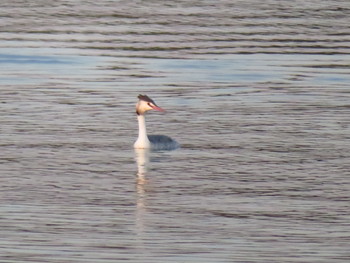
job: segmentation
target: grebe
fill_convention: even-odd
[[[155,110],[159,111],[164,112],[165,110],[157,106],[155,102],[152,99],[145,95],[140,94],[138,97],[139,101],[136,105],[136,110],[138,121],[139,129],[139,133],[138,138],[134,144],[134,148],[141,149],[165,150],[172,150],[178,148],[179,144],[174,140],[167,136],[161,135],[147,135],[145,120],[145,113],[150,110]]]

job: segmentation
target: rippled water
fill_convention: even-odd
[[[0,124],[0,256],[1,262],[278,262],[348,262],[350,235],[349,193],[350,187],[350,85],[350,4],[346,1],[174,1],[38,1],[2,1],[0,5],[1,24],[0,59],[1,103]],[[171,135],[183,146],[176,151],[164,152],[134,151],[132,146],[137,136],[137,124],[134,107],[138,93],[146,93],[168,112],[164,114],[153,112],[147,115],[148,132]]]

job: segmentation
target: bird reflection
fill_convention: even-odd
[[[135,149],[135,155],[137,166],[136,190],[137,196],[136,209],[137,207],[136,214],[136,224],[138,235],[142,235],[144,231],[144,217],[146,210],[145,200],[146,196],[146,192],[145,188],[147,185],[147,167],[149,163],[149,149]]]
[[[149,149],[135,149],[135,154],[138,172],[137,170],[137,190],[138,194],[144,194],[144,189],[140,189],[138,188],[143,188],[147,181],[146,178],[147,168],[149,161]],[[141,192],[138,191],[140,190]]]

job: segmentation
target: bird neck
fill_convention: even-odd
[[[137,114],[139,129],[139,133],[138,138],[134,145],[135,148],[149,148],[150,146],[150,142],[148,138],[147,133],[146,127],[145,118],[144,114],[139,114],[138,116]]]
[[[147,137],[147,133],[145,120],[145,116],[142,114],[141,114],[137,116],[138,120],[139,130],[139,137]]]

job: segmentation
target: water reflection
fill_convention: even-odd
[[[139,195],[143,195],[144,193],[144,189],[139,189],[147,183],[146,178],[147,168],[149,161],[149,149],[135,149],[135,157],[137,165],[138,170],[137,173],[137,191]]]
[[[64,6],[50,0],[29,7],[17,1],[4,1],[0,9],[2,24],[8,26],[0,32],[1,96],[1,154],[0,158],[1,184],[1,255],[10,262],[156,262],[232,262],[245,260],[249,262],[347,262],[349,238],[349,179],[348,175],[349,143],[349,50],[350,18],[345,0],[327,1],[313,1],[305,8],[305,1],[268,1],[264,4],[254,1],[214,1],[148,1],[147,5],[138,1],[97,1],[68,1]],[[154,153],[147,150],[135,150],[137,169],[136,181],[134,160],[130,160],[129,149],[136,132],[132,100],[140,93],[157,94],[166,109],[182,109],[175,114],[157,115],[149,128],[181,140],[185,148],[177,153]]]
[[[137,208],[136,213],[136,218],[137,234],[141,239],[144,232],[144,219],[146,211],[146,206],[145,202],[146,194],[145,188],[147,184],[147,169],[149,162],[149,149],[135,149],[135,157],[137,165],[136,191],[137,195],[136,208]]]

